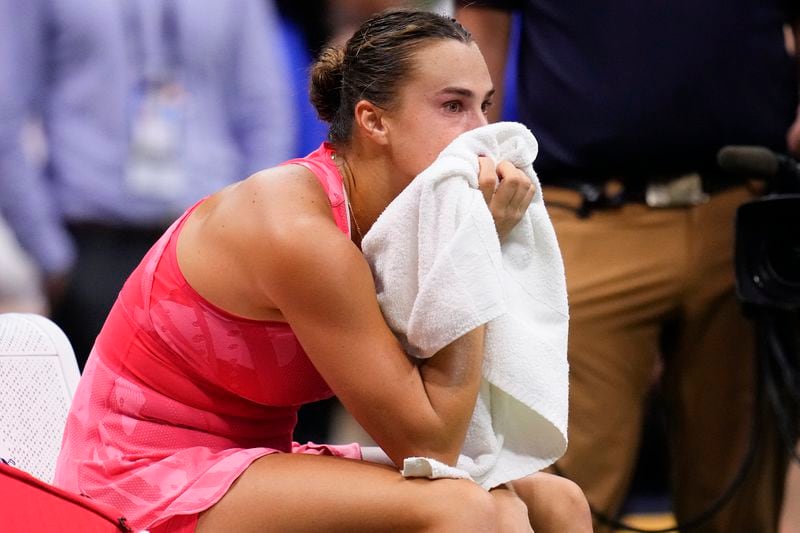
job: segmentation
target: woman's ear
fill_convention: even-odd
[[[354,113],[354,117],[356,125],[363,135],[382,145],[388,144],[388,133],[384,119],[384,110],[372,103],[366,100],[360,100],[355,106]]]

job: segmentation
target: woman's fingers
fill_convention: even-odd
[[[479,166],[478,185],[488,206],[497,187],[498,176],[496,172],[494,163],[492,159],[484,156],[479,156]]]
[[[502,161],[497,167],[497,172],[500,182],[500,186],[496,192],[501,194],[496,195],[498,203],[506,205],[506,209],[512,212],[522,212],[526,211],[533,197],[535,188],[529,177],[521,170],[517,168],[511,163],[507,161]]]
[[[490,210],[495,221],[499,237],[503,241],[523,217],[534,196],[535,187],[527,175],[508,161],[502,161],[497,167],[499,185],[489,205]]]
[[[495,223],[501,241],[505,239],[510,232],[523,217],[535,194],[535,187],[527,175],[508,161],[501,161],[496,167],[491,158],[482,156],[479,159],[479,168],[478,185],[489,208]]]

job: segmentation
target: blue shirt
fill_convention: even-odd
[[[66,271],[75,255],[62,221],[106,223],[123,226],[159,226],[198,199],[261,168],[272,166],[294,155],[295,127],[286,60],[279,36],[279,23],[271,3],[260,0],[225,0],[196,2],[191,0],[0,0],[0,209],[21,242],[46,272]],[[131,191],[125,180],[135,103],[141,99],[146,69],[140,51],[155,49],[171,39],[169,58],[176,58],[176,76],[187,91],[182,151],[190,186],[173,198],[151,198]],[[45,134],[47,153],[45,164],[37,166],[25,153],[19,134],[32,116],[40,120]],[[167,6],[171,9],[173,28],[154,30],[144,23]]]
[[[617,0],[602,2],[563,0],[494,1],[462,2],[521,11],[522,22],[517,79],[518,119],[530,127],[541,143],[536,168],[545,183],[549,175],[564,174],[584,177],[646,173],[654,174],[701,170],[713,164],[717,150],[725,144],[755,144],[786,151],[785,135],[796,114],[797,90],[794,62],[785,49],[782,25],[790,20],[789,3],[779,0]]]

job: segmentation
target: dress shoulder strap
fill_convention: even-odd
[[[305,167],[315,175],[325,190],[331,206],[336,224],[344,234],[350,236],[350,218],[347,209],[344,187],[342,178],[336,165],[333,160],[334,151],[329,143],[323,142],[319,148],[305,157],[293,159],[286,161],[281,165],[299,165]]]

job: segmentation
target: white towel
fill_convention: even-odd
[[[365,236],[361,247],[375,278],[379,302],[388,323],[412,357],[428,358],[464,333],[487,323],[482,386],[456,469],[428,458],[407,458],[403,471],[406,476],[463,477],[464,472],[487,489],[532,473],[549,465],[565,452],[567,441],[568,368],[566,359],[568,311],[563,265],[555,234],[543,204],[541,190],[532,165],[538,150],[536,139],[522,123],[502,122],[475,129],[456,138],[385,210]],[[527,173],[537,189],[534,198],[526,214],[501,246],[491,215],[478,187],[479,155],[490,156],[496,163],[506,159]]]

